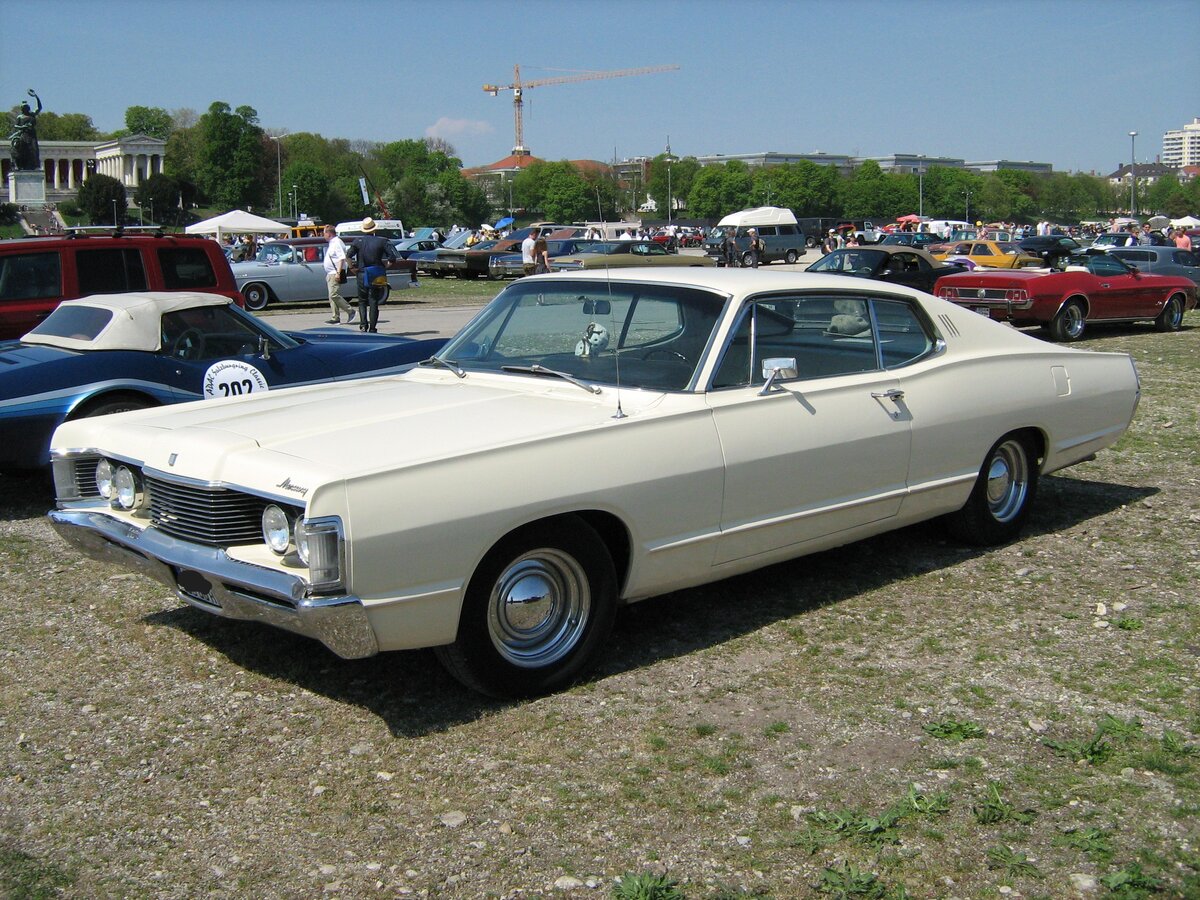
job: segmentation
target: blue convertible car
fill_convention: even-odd
[[[48,446],[54,429],[65,420],[191,400],[214,399],[302,384],[396,373],[433,354],[446,342],[442,339],[427,340],[326,329],[286,334],[238,308],[229,298],[211,294],[146,292],[95,296],[64,302],[21,341],[0,342],[0,471],[36,468],[49,464]]]

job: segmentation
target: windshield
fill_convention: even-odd
[[[660,391],[681,391],[691,384],[725,303],[724,297],[703,290],[669,285],[542,280],[516,283],[504,291],[437,355],[469,371],[501,372],[506,367],[540,366],[592,383]]]
[[[877,250],[851,248],[832,252],[809,267],[808,271],[848,274],[870,274],[878,268],[887,254]]]

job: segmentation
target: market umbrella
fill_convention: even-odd
[[[500,229],[513,224],[515,220],[510,215],[509,217],[505,217],[496,222],[494,227],[497,229]]]
[[[1162,215],[1157,215],[1149,218],[1148,223],[1152,229],[1159,230],[1166,227],[1169,221],[1167,217]]]

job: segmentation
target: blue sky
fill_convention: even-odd
[[[552,160],[656,155],[669,139],[675,154],[821,151],[859,155],[902,153],[1051,162],[1057,169],[1108,172],[1129,160],[1131,130],[1137,130],[1137,161],[1154,161],[1164,133],[1200,117],[1200,84],[1194,63],[1200,28],[1200,3],[1193,0],[1053,0],[982,3],[742,0],[738,3],[669,0],[382,2],[311,2],[307,0],[122,0],[109,4],[72,0],[0,1],[0,109],[21,102],[28,86],[38,90],[48,111],[87,113],[101,130],[120,128],[128,105],[205,110],[214,100],[255,107],[266,129],[383,141],[438,135],[452,143],[468,167],[507,156],[513,144],[512,94],[487,95],[483,83],[509,84],[517,62],[525,80],[590,71],[677,64],[679,71],[532,88],[525,93],[525,143],[535,155]]]

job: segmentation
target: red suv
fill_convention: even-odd
[[[0,240],[0,340],[22,337],[62,301],[88,295],[137,291],[200,291],[232,297],[239,306],[243,304],[229,265],[218,243],[206,238],[177,235],[114,234],[75,235],[8,240]]]

